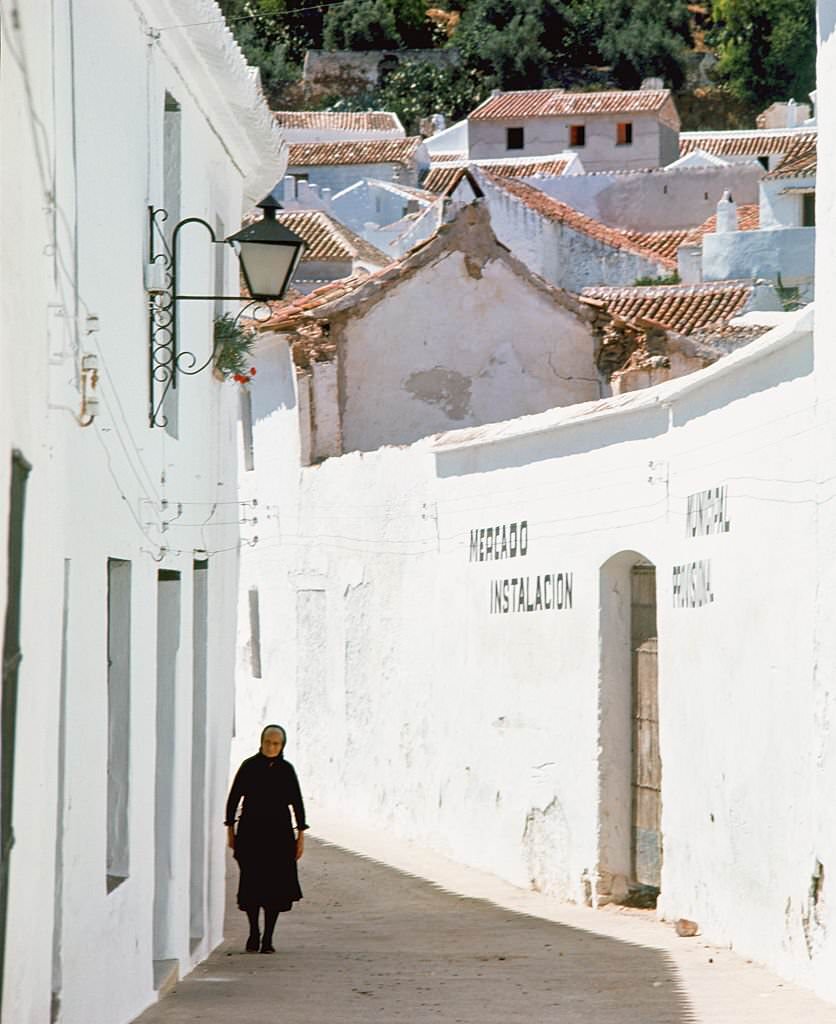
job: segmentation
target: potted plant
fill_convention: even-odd
[[[227,313],[214,319],[214,346],[213,371],[220,380],[233,380],[241,384],[247,384],[256,373],[256,368],[250,365],[251,350],[255,342],[255,334],[252,329],[241,326],[232,314]]]

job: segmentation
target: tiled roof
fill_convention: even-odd
[[[805,177],[814,178],[817,172],[817,133],[798,137],[778,166],[765,177],[770,180]]]
[[[305,240],[306,246],[301,261],[348,261],[358,258],[384,267],[390,259],[366,241],[322,211],[314,210],[283,211],[277,216],[281,223]]]
[[[515,118],[550,116],[575,116],[599,114],[657,112],[671,99],[671,93],[668,89],[600,92],[569,92],[558,89],[501,92],[488,98],[469,115],[469,119]]]
[[[334,131],[350,131],[354,132],[371,131],[376,132],[401,130],[400,122],[394,113],[378,111],[363,112],[299,111],[274,111],[275,120],[285,129],[320,129]]]
[[[816,135],[816,129],[799,129],[752,130],[734,131],[702,132],[680,132],[680,155],[684,155],[697,149],[722,157],[732,156],[753,158],[784,154],[793,149],[801,138]]]
[[[672,268],[676,266],[675,248],[670,256],[673,243],[667,232],[639,233],[610,227],[547,195],[540,190],[523,182],[487,174],[488,179],[496,186],[520,200],[525,206],[551,221],[563,224],[602,243],[643,257],[651,261],[663,264]]]
[[[582,296],[603,304],[609,314],[619,319],[632,322],[651,321],[677,333],[687,335],[701,328],[727,321],[741,313],[751,296],[753,285],[749,282],[731,281],[690,285],[674,285],[642,287],[595,287],[582,289]]]
[[[486,250],[493,248],[496,258],[507,262],[535,288],[547,293],[556,302],[582,315],[590,313],[587,305],[570,293],[551,285],[531,272],[497,241],[490,228],[489,214],[486,207],[472,204],[462,208],[455,218],[443,225],[432,235],[412,248],[405,255],[379,270],[366,274],[360,273],[328,284],[294,300],[271,304],[273,312],[270,318],[255,325],[259,331],[277,331],[302,335],[316,330],[318,325],[361,301],[383,295],[388,287],[407,278],[410,274],[455,250],[466,254],[478,249],[482,259]]]
[[[684,241],[689,232],[680,228],[679,230],[663,230],[648,232],[642,232],[635,230],[623,230],[624,235],[632,242],[644,250],[656,253],[659,260],[666,262],[672,267],[676,265],[678,248]]]
[[[447,165],[439,167],[432,167],[422,182],[422,187],[426,190],[432,193],[440,193],[446,191],[457,179],[461,172],[461,167],[457,165]]]
[[[737,207],[738,223],[738,230],[742,231],[759,229],[760,210],[758,204],[743,204]],[[687,232],[685,238],[681,244],[692,245],[699,245],[704,235],[716,232],[716,214],[712,214],[703,224]]]
[[[468,158],[467,152],[463,151],[437,152],[433,151],[429,151],[431,164],[444,163],[454,161],[465,162]]]
[[[408,164],[413,158],[424,140],[419,136],[400,139],[391,139],[301,143],[294,143],[289,146],[288,167],[297,167],[333,165],[397,163]]]
[[[537,175],[558,176],[564,174],[572,161],[572,156],[561,156],[502,158],[498,160],[487,159],[448,161],[436,166],[436,157],[431,154],[431,169],[422,184],[424,188],[434,192],[444,191],[453,179],[455,171],[467,167],[475,167],[492,174],[504,177],[531,177]]]

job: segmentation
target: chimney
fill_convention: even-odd
[[[716,212],[716,225],[715,234],[723,233],[738,231],[738,224],[737,207],[729,190],[724,190],[723,194],[717,205]]]
[[[797,105],[795,100],[792,98],[787,102],[786,119],[786,127],[789,129],[796,127],[797,121]]]

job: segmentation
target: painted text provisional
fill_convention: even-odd
[[[573,573],[558,572],[535,576],[513,577],[509,579],[491,580],[490,605],[491,613],[503,614],[508,613],[571,609],[573,600]]]
[[[711,587],[711,560],[702,560],[673,566],[672,577],[672,584],[673,606],[677,608],[697,608],[714,602],[714,594]]]

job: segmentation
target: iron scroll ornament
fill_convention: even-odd
[[[169,215],[164,209],[149,207],[149,264],[162,266],[164,273],[164,288],[149,295],[149,423],[151,427],[167,427],[168,420],[163,409],[169,391],[176,388],[179,374],[195,376],[212,365],[217,352],[217,346],[214,341],[209,355],[202,363],[192,351],[179,349],[177,333],[177,301],[243,301],[245,296],[229,296],[177,294],[178,241],[180,232],[186,225],[199,224],[208,232],[212,244],[228,244],[225,239],[218,240],[211,225],[201,218],[193,217],[183,219],[173,228],[170,245],[163,227]],[[272,313],[265,300],[255,299],[245,302],[232,321],[236,324],[248,311],[255,320],[265,319]]]

